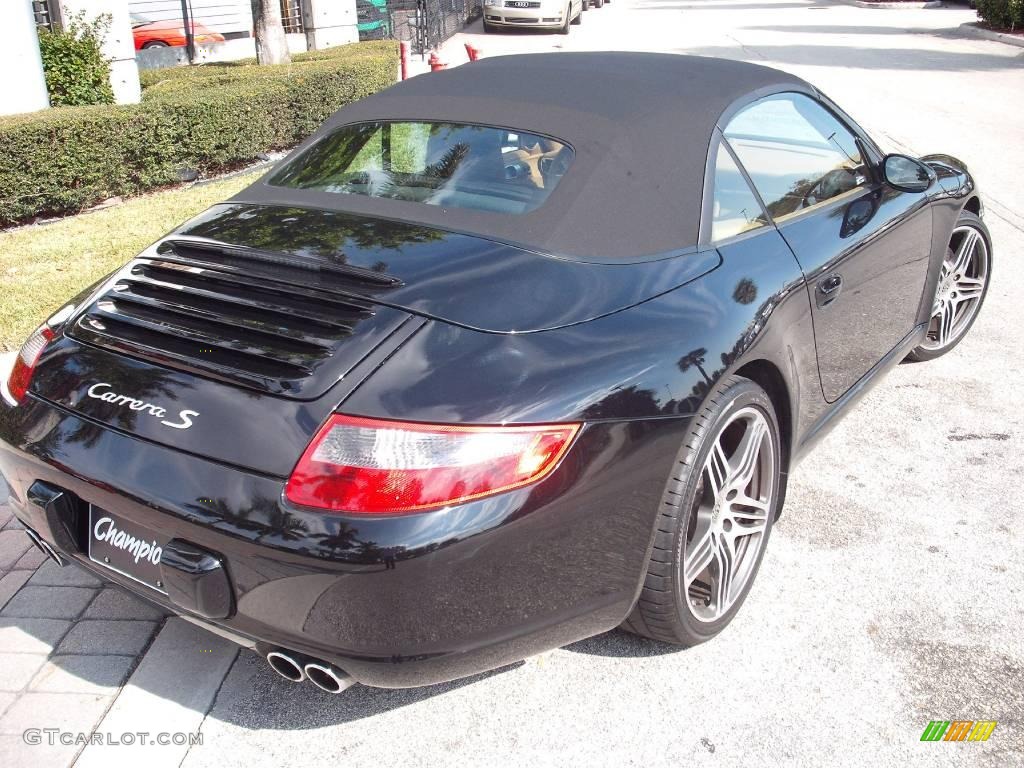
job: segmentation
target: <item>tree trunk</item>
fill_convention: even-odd
[[[280,0],[251,0],[257,60],[259,64],[279,64],[291,62],[282,21]]]

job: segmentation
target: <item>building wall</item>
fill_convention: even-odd
[[[42,67],[34,16],[29,0],[0,0],[0,70],[8,74],[0,91],[0,114],[11,114],[34,111],[48,107],[49,103]]]

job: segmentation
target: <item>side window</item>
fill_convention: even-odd
[[[748,106],[734,117],[724,132],[731,146],[753,182],[772,217],[778,219],[825,202],[869,183],[869,175],[853,134],[829,111],[816,101],[802,94],[786,93],[767,97]]]
[[[712,230],[711,239],[716,242],[764,225],[767,223],[761,206],[724,144],[719,143],[716,160],[713,195]]]

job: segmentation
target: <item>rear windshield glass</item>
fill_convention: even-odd
[[[393,199],[439,206],[518,214],[539,208],[564,175],[574,157],[571,148],[556,140],[531,134],[490,127],[448,123],[404,122],[375,122],[345,126],[333,132],[278,170],[268,182],[275,186]]]

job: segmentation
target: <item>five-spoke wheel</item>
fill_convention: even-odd
[[[929,360],[946,353],[961,341],[975,320],[985,298],[991,270],[991,248],[987,228],[974,213],[964,212],[952,234],[947,255],[942,265],[933,302],[931,319],[925,340],[909,356],[916,360]]]
[[[683,586],[691,613],[698,621],[711,622],[723,617],[737,599],[752,576],[766,533],[775,480],[772,437],[766,416],[753,406],[737,411],[720,427],[702,471],[700,483],[689,518],[683,558]]]
[[[709,639],[725,628],[739,608],[754,581],[782,496],[780,433],[774,407],[767,393],[752,380],[730,375],[710,394],[692,423],[674,466],[664,494],[654,548],[638,604],[623,626],[641,635],[689,646]]]

